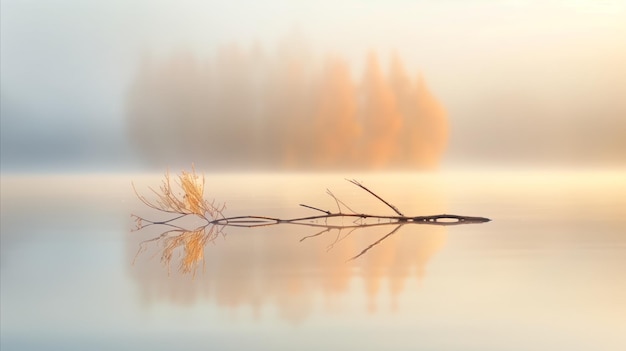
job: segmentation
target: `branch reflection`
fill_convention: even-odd
[[[367,308],[371,313],[377,310],[376,301],[382,285],[387,281],[392,298],[392,308],[397,308],[397,298],[410,276],[420,280],[424,277],[427,263],[445,244],[445,229],[443,225],[427,226],[387,223],[363,223],[345,228],[329,225],[320,231],[319,223],[292,224],[255,228],[232,227],[225,231],[225,227],[212,225],[191,231],[173,229],[134,244],[139,248],[134,254],[132,274],[139,281],[146,301],[165,298],[171,301],[186,304],[194,303],[198,298],[211,300],[222,306],[234,308],[251,306],[257,315],[264,304],[274,302],[283,318],[293,322],[301,321],[309,315],[312,304],[321,290],[328,308],[332,310],[341,306],[333,302],[350,291],[356,280],[362,280],[368,299]],[[165,268],[155,269],[153,257],[159,257]],[[162,273],[167,269],[167,279]]]
[[[487,218],[449,215],[409,216],[359,183],[350,181],[358,186],[379,200],[373,203],[359,202],[358,207],[351,207],[329,192],[331,200],[337,207],[335,211],[308,205],[302,207],[322,214],[300,216],[292,210],[272,210],[276,217],[242,215],[226,216],[217,211],[217,215],[208,217],[193,215],[162,220],[144,220],[137,222],[140,230],[129,236],[129,259],[134,261],[131,272],[147,303],[173,302],[186,305],[211,303],[236,313],[242,309],[250,308],[256,317],[274,311],[282,318],[290,322],[300,322],[321,308],[334,313],[355,304],[376,312],[386,285],[389,296],[389,307],[396,310],[401,293],[412,279],[422,280],[431,259],[446,244],[446,226],[486,222]],[[422,187],[410,187],[398,181],[397,185],[406,196],[402,206],[414,213],[443,213],[444,207],[438,185],[425,182]],[[376,206],[393,211],[395,215],[370,215],[377,212]],[[159,257],[166,269],[153,263]],[[162,216],[173,216],[165,211]]]

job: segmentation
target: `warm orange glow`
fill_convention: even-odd
[[[133,273],[147,294],[187,304],[198,298],[214,299],[219,305],[231,307],[250,306],[256,308],[268,302],[275,302],[282,316],[293,323],[307,318],[318,294],[323,296],[330,311],[341,307],[333,302],[348,298],[355,280],[361,281],[366,300],[363,305],[372,313],[382,308],[397,308],[399,299],[407,282],[424,279],[428,264],[436,253],[442,249],[446,241],[446,228],[441,226],[389,223],[390,224],[337,229],[286,224],[266,227],[248,228],[209,226],[203,230],[189,231],[174,231],[147,241],[145,236],[131,236],[141,243],[139,252],[134,260]],[[397,187],[394,192],[402,193],[411,212],[428,214],[446,212],[439,183],[424,177],[417,188],[407,189],[407,182],[390,182]],[[379,210],[382,204],[375,200],[355,204],[357,208],[367,213]],[[147,258],[159,255],[168,268],[168,280],[162,280],[164,269]],[[390,295],[390,306],[381,306],[381,295]],[[138,241],[129,245],[129,252],[135,255]],[[389,178],[382,176],[379,180],[389,185]],[[329,220],[317,224],[339,224]],[[306,195],[293,189],[301,198]]]
[[[357,102],[354,98],[357,89],[351,79],[348,65],[342,60],[338,58],[329,58],[322,72],[319,90],[319,99],[314,119],[315,123],[313,131],[317,145],[318,152],[313,154],[315,164],[322,167],[336,166],[342,162],[352,165],[357,161],[358,151],[355,144],[363,131],[357,120]]]
[[[429,90],[423,78],[411,79],[398,55],[393,56],[388,73],[383,69],[375,52],[369,52],[360,81],[353,79],[349,65],[340,57],[330,56],[319,65],[306,50],[293,48],[288,45],[270,56],[258,47],[245,52],[236,46],[222,47],[212,61],[202,61],[183,53],[158,63],[146,60],[140,70],[128,99],[130,128],[136,144],[148,159],[160,164],[186,160],[222,166],[267,168],[276,167],[307,169],[384,168],[431,169],[439,165],[447,140],[447,122],[445,110]]]
[[[363,97],[365,102],[362,107],[362,118],[365,129],[365,136],[363,140],[363,145],[364,156],[370,160],[370,164],[377,168],[387,165],[394,157],[400,153],[399,146],[399,133],[402,126],[402,117],[399,112],[397,106],[397,99],[386,80],[382,72],[375,53],[370,53],[368,57],[363,82]]]
[[[393,227],[352,232],[344,231],[339,235],[340,241],[335,242],[338,232],[332,231],[300,243],[293,237],[300,238],[298,232],[305,234],[312,231],[300,230],[294,231],[294,227],[278,227],[270,229],[272,240],[268,240],[261,230],[254,234],[263,236],[264,243],[250,244],[250,231],[240,232],[230,227],[225,235],[227,242],[209,243],[215,239],[215,233],[187,232],[169,239],[163,249],[155,244],[149,247],[136,258],[132,271],[134,276],[141,284],[143,290],[153,298],[163,298],[179,303],[188,304],[199,298],[215,299],[218,304],[231,307],[254,306],[274,301],[287,319],[295,322],[307,316],[316,294],[321,293],[329,303],[328,309],[337,309],[330,301],[347,298],[351,289],[350,284],[355,278],[362,279],[368,310],[374,312],[378,311],[381,294],[390,293],[393,308],[397,308],[397,300],[407,282],[424,278],[427,264],[437,252],[441,250],[446,240],[446,229],[442,227],[425,227],[405,226],[397,233],[354,261],[345,261],[364,247],[389,232]],[[169,280],[162,280],[168,273],[148,257],[160,254],[167,259],[166,264],[171,267]],[[137,247],[134,242],[129,248],[129,253],[134,255]],[[319,271],[323,273],[310,277],[310,272]]]

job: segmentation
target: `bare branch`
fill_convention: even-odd
[[[311,209],[319,211],[328,214],[326,215],[330,215],[332,213],[329,211],[320,209],[309,205],[303,204],[299,204],[300,206]]]
[[[336,202],[339,209],[339,213],[343,213],[342,212],[340,204],[342,205],[351,212],[351,213],[356,214],[356,211],[353,210],[346,204],[341,200],[334,195],[328,188],[327,190],[327,194],[333,198]]]
[[[329,250],[357,230],[362,228],[395,225],[393,230],[368,246],[349,260],[358,258],[396,232],[405,224],[422,224],[444,226],[489,222],[489,218],[442,214],[426,216],[406,216],[394,206],[356,180],[346,180],[366,191],[393,210],[398,215],[382,215],[358,213],[327,189],[327,194],[333,198],[338,208],[338,213],[303,204],[299,205],[323,213],[318,215],[284,219],[272,217],[251,215],[227,217],[223,214],[226,204],[217,205],[204,199],[205,177],[196,175],[194,166],[190,172],[182,171],[175,184],[179,189],[173,189],[168,171],[158,191],[151,188],[147,188],[157,196],[152,202],[138,192],[134,183],[131,183],[134,193],[143,204],[162,213],[177,214],[174,218],[158,221],[152,221],[136,215],[130,215],[136,221],[136,231],[152,226],[162,226],[171,228],[159,236],[142,242],[134,259],[146,249],[146,245],[151,242],[163,242],[161,261],[169,268],[175,250],[182,247],[183,257],[179,267],[181,272],[195,274],[199,262],[204,260],[204,247],[208,242],[213,242],[225,227],[244,227],[248,228],[288,224],[319,228],[321,232],[301,238],[300,241],[319,236],[337,228],[337,238],[326,248]],[[194,229],[185,228],[172,222],[191,215],[204,219],[207,223]],[[330,218],[354,219],[351,223],[327,224]],[[366,219],[377,220],[377,223],[368,223]],[[349,230],[342,236],[343,229]],[[322,218],[325,223],[318,223]],[[349,212],[343,212],[344,207]]]
[[[361,228],[358,226],[356,226],[352,228],[347,228],[349,229],[348,233],[341,237],[341,233],[342,229],[347,229],[345,228],[340,228],[338,231],[337,237],[336,237],[334,242],[328,245],[326,250],[327,252],[334,248],[334,245],[342,241],[356,230]]]
[[[316,237],[332,230],[332,228],[326,228],[321,231],[315,234],[302,237],[300,240],[300,242],[301,242],[307,239],[311,238]]]
[[[373,243],[369,245],[358,254],[355,256],[349,259],[348,261],[354,260],[358,258],[375,246],[379,244],[384,240],[395,233],[396,232],[403,226],[403,224],[399,224],[390,232]]]
[[[361,188],[369,193],[375,197],[389,207],[396,213],[400,216],[404,216],[404,214],[398,210],[398,208],[393,205],[389,203],[385,200],[363,185],[359,182],[354,179],[351,180],[347,179],[346,180],[355,185]]]

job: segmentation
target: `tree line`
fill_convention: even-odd
[[[180,52],[164,59],[144,58],[129,92],[127,110],[131,138],[145,159],[158,166],[178,162],[192,162],[234,168],[339,169],[347,168],[366,169],[400,168],[409,169],[432,169],[438,165],[447,143],[448,131],[445,109],[429,90],[422,76],[408,74],[399,55],[392,55],[388,69],[384,71],[376,53],[370,52],[366,57],[362,75],[356,80],[347,61],[336,55],[328,55],[324,60],[316,60],[312,54],[298,45],[286,45],[269,54],[257,45],[245,50],[235,45],[221,47],[211,58],[201,59],[190,53]]]

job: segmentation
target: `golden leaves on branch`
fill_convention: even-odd
[[[171,179],[168,171],[166,171],[164,179],[158,191],[152,188],[149,189],[157,196],[156,200],[150,201],[144,196],[139,194],[133,183],[133,189],[139,200],[149,207],[163,212],[172,213],[183,215],[196,215],[210,221],[219,217],[225,205],[217,206],[215,204],[204,199],[204,191],[205,181],[204,176],[200,176],[196,174],[195,168],[192,164],[192,171],[190,172],[183,170],[179,176],[176,184],[182,191],[173,188]]]
[[[164,241],[164,247],[161,260],[169,268],[174,252],[178,249],[182,249],[182,258],[180,262],[179,270],[184,274],[192,273],[194,276],[199,262],[204,260],[204,248],[207,243],[214,240],[220,232],[213,226],[207,228],[201,228],[194,231],[183,231],[174,236],[168,236]]]
[[[252,215],[225,217],[222,213],[224,205],[216,206],[214,202],[209,202],[204,199],[205,178],[196,174],[194,166],[190,172],[182,170],[173,188],[169,172],[165,172],[165,177],[158,191],[150,188],[157,198],[151,201],[139,194],[133,184],[133,190],[140,201],[151,208],[164,213],[178,216],[160,221],[152,221],[136,215],[131,215],[136,221],[137,231],[153,225],[167,226],[172,229],[152,239],[141,242],[137,255],[145,249],[147,244],[151,242],[161,243],[163,247],[161,261],[169,267],[175,252],[180,252],[182,256],[179,269],[183,273],[195,273],[199,262],[204,259],[204,248],[207,243],[213,241],[221,232],[223,228],[228,226],[249,228],[285,224],[313,227],[322,229],[320,233],[301,239],[317,236],[330,231],[347,229],[351,232],[368,227],[395,226],[392,230],[364,249],[351,259],[358,258],[394,234],[403,226],[409,224],[422,224],[447,226],[489,222],[490,218],[445,214],[418,216],[407,216],[395,206],[357,180],[347,180],[352,184],[367,192],[395,212],[393,215],[357,213],[327,189],[327,194],[335,200],[337,207],[336,212],[304,204],[300,206],[323,213],[317,215],[294,218],[280,218]],[[198,216],[207,222],[199,228],[196,223],[192,228],[177,225],[175,221],[188,216]],[[351,219],[350,223],[330,224],[326,221],[332,218]],[[366,222],[367,218],[377,222]],[[344,208],[350,211],[344,213]]]
[[[144,196],[139,194],[133,183],[133,190],[140,201],[151,208],[162,212],[180,215],[177,217],[161,221],[150,221],[133,214],[136,224],[136,230],[140,230],[148,226],[161,224],[176,228],[176,229],[168,231],[153,239],[142,242],[138,251],[137,255],[145,249],[145,245],[155,241],[161,243],[162,247],[161,262],[169,268],[172,258],[179,252],[181,257],[179,269],[182,273],[195,275],[198,265],[204,258],[204,248],[207,243],[214,240],[220,232],[220,227],[210,224],[223,217],[222,212],[225,206],[216,206],[214,202],[205,201],[204,195],[205,179],[203,175],[197,175],[193,164],[190,172],[182,170],[177,180],[173,182],[167,170],[158,190],[149,188],[156,197],[153,201],[149,200]],[[206,220],[207,224],[194,230],[190,230],[174,225],[172,221],[189,215],[194,215]]]

